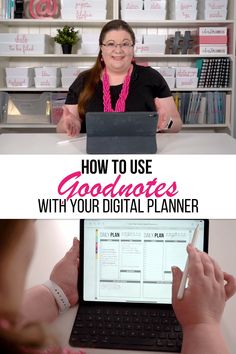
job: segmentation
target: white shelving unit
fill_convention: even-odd
[[[225,124],[219,124],[185,125],[183,128],[197,130],[208,129],[216,131],[225,131],[233,135],[235,129],[234,120],[235,74],[235,53],[236,23],[236,6],[233,0],[228,0],[228,19],[224,21],[208,21],[204,20],[188,21],[164,20],[166,21],[129,21],[136,34],[165,34],[168,36],[172,35],[179,30],[183,31],[188,30],[197,33],[199,27],[224,26],[228,27],[229,41],[229,54],[216,57],[230,57],[232,70],[230,87],[226,88],[197,88],[192,91],[219,91],[231,93],[231,112],[230,116],[226,118]],[[39,89],[34,87],[18,89],[10,89],[5,86],[4,73],[5,66],[38,66],[47,65],[56,66],[79,65],[88,66],[94,63],[96,55],[82,55],[79,50],[75,49],[74,53],[70,55],[62,54],[60,46],[56,43],[54,49],[54,54],[36,55],[0,55],[0,92],[35,92],[39,93],[45,91],[62,92],[66,92],[67,88],[59,87],[51,90],[47,89]],[[0,20],[0,32],[16,33],[43,34],[48,34],[53,37],[56,33],[56,29],[66,25],[75,26],[83,37],[83,33],[99,33],[102,26],[107,22],[114,18],[119,18],[119,0],[107,0],[107,19],[104,21],[77,21],[73,20],[69,21],[60,19],[46,20],[24,19]],[[168,54],[158,55],[154,54],[142,54],[136,55],[137,61],[147,61],[152,66],[193,66],[198,58],[214,58],[214,56],[193,54],[179,55]],[[54,128],[51,124],[46,125],[32,124],[7,124],[7,122],[0,122],[0,128],[33,128],[37,129]],[[187,92],[193,89],[180,89],[176,88],[171,91]]]

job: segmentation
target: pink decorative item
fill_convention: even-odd
[[[110,87],[109,78],[105,67],[103,77],[103,98],[104,112],[113,112],[111,111],[119,112],[123,112],[125,111],[125,107],[126,99],[128,95],[131,76],[130,73],[131,69],[129,69],[127,74],[124,80],[122,88],[118,99],[115,106],[115,110],[113,110],[111,103]]]
[[[58,0],[30,0],[29,3],[29,15],[33,18],[43,18],[48,17],[53,18],[58,17],[59,11]]]

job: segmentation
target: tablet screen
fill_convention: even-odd
[[[82,233],[83,240],[82,244],[83,250],[83,300],[88,301],[123,302],[144,303],[154,303],[171,304],[171,293],[172,279],[171,266],[178,266],[183,270],[187,257],[186,247],[191,241],[196,226],[199,225],[199,234],[196,246],[198,249],[207,251],[208,235],[208,224],[207,220],[133,220],[83,220]]]

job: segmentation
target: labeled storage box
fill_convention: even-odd
[[[177,78],[176,76],[176,88],[197,88],[198,82],[198,78],[196,77],[187,77]]]
[[[75,78],[71,76],[65,77],[66,76],[62,76],[61,81],[62,87],[65,88],[69,88],[73,82],[74,82]]]
[[[9,88],[27,88],[33,86],[34,82],[33,77],[29,77],[23,76],[25,77],[15,76],[6,76],[6,86]]]
[[[176,81],[175,77],[164,77],[164,78],[168,85],[170,89],[174,89],[175,87],[175,81]]]
[[[30,67],[7,67],[5,68],[6,74],[7,76],[14,77],[26,77],[33,76],[34,72],[34,68]]]
[[[72,77],[76,78],[79,74],[81,72],[79,67],[61,67],[61,76],[68,77]]]
[[[182,1],[177,0],[173,0],[168,4],[170,5],[169,18],[175,20],[196,20],[197,16],[197,1],[195,0],[180,0]]]
[[[59,67],[55,67],[45,66],[43,67],[36,67],[34,68],[35,76],[40,77],[60,77],[60,69]]]
[[[9,88],[27,88],[33,86],[34,83],[33,76],[34,73],[33,68],[27,67],[7,67],[5,68],[6,78],[6,86]]]
[[[157,67],[155,68],[163,77],[168,78],[174,78],[175,76],[175,68],[171,67]]]
[[[138,44],[136,45],[135,46],[135,54],[163,54],[165,53],[166,45],[164,44]]]
[[[106,7],[107,1],[105,0],[73,0],[67,1],[63,0],[62,2],[61,0],[61,15],[62,19],[66,19],[73,20],[73,19],[80,20],[90,20],[88,21],[95,20],[105,20],[107,15]]]
[[[12,55],[16,55],[31,54],[31,55],[38,54],[49,54],[53,52],[53,47],[51,44],[51,37],[47,35],[41,34],[30,34],[8,33],[0,33],[0,44],[1,42],[0,50],[0,54]]]
[[[176,77],[181,78],[193,77],[197,77],[198,71],[198,69],[197,68],[189,67],[176,67]]]
[[[223,44],[222,45],[220,44],[215,45],[211,44],[206,44],[204,45],[199,45],[199,54],[219,55],[224,55],[228,53],[228,49],[227,45]]]
[[[61,70],[61,79],[62,87],[67,88],[71,85],[81,72],[82,72],[89,69],[88,67],[62,67]]]
[[[35,77],[34,80],[36,89],[37,88],[55,88],[59,86],[60,84],[60,78],[52,76],[50,77]]]
[[[98,42],[94,43],[83,43],[82,41],[81,46],[81,54],[86,55],[97,55],[99,51],[99,47]]]

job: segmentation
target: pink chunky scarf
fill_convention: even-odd
[[[125,107],[126,99],[128,95],[131,76],[130,74],[131,68],[129,69],[127,74],[124,80],[122,88],[118,99],[115,106],[115,110],[113,110],[111,103],[110,87],[109,78],[105,67],[103,77],[103,98],[104,112],[114,112],[112,111],[119,112],[123,112],[125,111]]]

